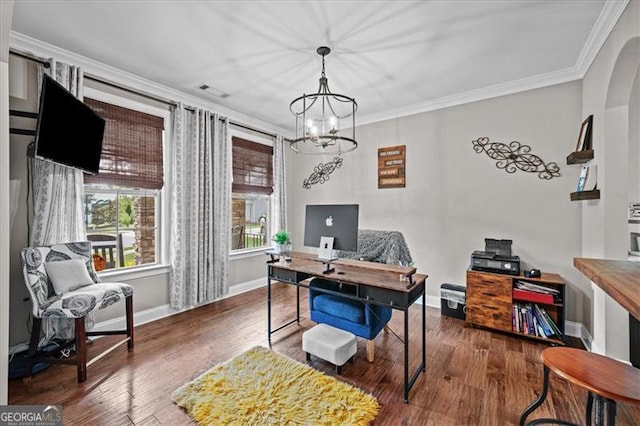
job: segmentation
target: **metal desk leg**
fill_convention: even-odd
[[[426,284],[425,287],[425,291],[422,297],[423,301],[422,306],[422,371],[425,372],[426,370]]]
[[[298,284],[296,284],[297,292],[297,315],[296,317],[298,325],[300,322],[300,285]]]
[[[268,341],[270,345],[271,343],[271,333],[272,335],[271,328],[271,279],[268,275],[267,282],[267,331]]]
[[[404,402],[408,404],[409,382],[409,326],[409,316],[408,307],[404,311]]]

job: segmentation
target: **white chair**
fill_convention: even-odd
[[[86,367],[126,342],[129,352],[134,348],[133,321],[133,286],[123,283],[101,283],[93,268],[91,242],[85,241],[39,247],[28,247],[21,252],[21,259],[25,283],[29,292],[32,305],[33,323],[27,361],[26,376],[30,376],[33,364],[38,362],[76,364],[78,384],[86,380]],[[42,320],[49,318],[65,318],[74,319],[76,356],[69,359],[46,358],[37,355],[38,346],[40,339]],[[126,302],[126,329],[96,332],[86,331],[84,318],[90,313],[110,306],[124,298]],[[87,362],[87,337],[92,336],[125,334],[127,337]]]

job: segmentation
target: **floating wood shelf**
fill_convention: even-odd
[[[585,163],[589,161],[594,158],[594,150],[590,150],[578,151],[573,152],[566,157],[567,165]]]
[[[571,201],[587,200],[594,199],[599,199],[600,197],[600,191],[596,189],[597,190],[586,191],[574,192],[570,194]]]

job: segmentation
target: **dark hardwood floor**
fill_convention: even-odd
[[[9,384],[9,404],[63,404],[63,423],[72,425],[189,424],[191,419],[171,401],[172,391],[216,364],[231,358],[256,345],[266,346],[266,289],[259,289],[193,310],[137,327],[134,352],[128,354],[125,346],[89,367],[86,382],[78,385],[74,366],[53,365],[28,381],[12,380]],[[542,368],[539,355],[546,345],[488,331],[464,327],[463,321],[448,317],[441,317],[438,310],[427,307],[427,367],[411,391],[409,405],[402,402],[403,346],[392,333],[381,333],[376,342],[376,361],[371,364],[366,361],[364,342],[359,339],[356,363],[344,365],[340,379],[376,396],[382,406],[375,425],[517,425],[521,411],[537,396],[542,384]],[[585,392],[552,375],[550,398],[532,417],[557,417],[584,424]],[[300,293],[303,318],[300,325],[289,326],[274,335],[272,349],[304,363],[305,356],[301,349],[302,332],[315,325],[306,318],[307,306],[305,289]],[[275,325],[295,315],[295,286],[275,285],[273,291]],[[418,365],[421,307],[415,304],[410,313],[412,350],[410,356],[412,369]],[[640,408],[618,403],[617,425],[640,425]],[[90,344],[90,353],[107,347],[118,337],[105,337]],[[395,312],[390,324],[393,330],[401,335],[403,317],[401,312]],[[330,375],[335,374],[332,366],[313,357],[312,366]]]

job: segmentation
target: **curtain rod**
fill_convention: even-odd
[[[108,86],[129,93],[172,106],[176,106],[179,104],[172,100],[153,95],[133,89],[128,88],[99,77],[85,73],[84,77],[88,79]],[[42,64],[46,68],[50,67],[49,61],[31,54],[10,49],[10,54]],[[273,133],[256,129],[238,122],[229,120],[229,124],[238,127],[275,138],[277,135]],[[193,107],[185,106],[185,109],[195,112],[195,108]]]
[[[16,56],[42,64],[45,68],[49,68],[50,66],[49,62],[46,60],[35,56],[31,54],[21,52],[11,49],[10,49],[9,53]]]

